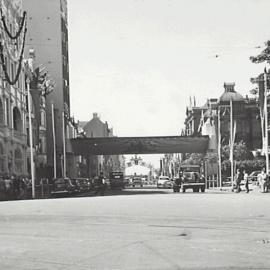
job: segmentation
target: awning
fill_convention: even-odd
[[[206,153],[208,148],[209,140],[209,136],[165,136],[163,137],[111,137],[89,138],[82,138],[70,139],[73,151],[75,155],[108,155],[131,154],[152,154],[175,153]]]

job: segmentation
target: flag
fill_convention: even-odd
[[[198,128],[198,132],[200,133],[204,124],[204,114],[202,109],[201,111],[201,115],[200,122]]]

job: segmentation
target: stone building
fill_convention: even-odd
[[[0,54],[1,58],[0,73],[0,175],[15,175],[19,176],[27,174],[27,163],[26,165],[27,147],[26,114],[27,112],[26,104],[25,81],[25,76],[23,60],[23,56],[25,44],[26,26],[26,14],[22,12],[22,7],[19,1],[2,0],[0,8],[1,10],[0,34],[1,38]]]
[[[261,142],[261,133],[260,120],[258,119],[259,113],[258,105],[255,99],[243,96],[235,90],[235,83],[224,83],[224,91],[220,97],[221,98],[211,98],[207,100],[206,104],[201,107],[192,107],[187,109],[185,124],[185,131],[187,135],[201,134],[201,130],[200,123],[206,123],[207,119],[210,119],[215,126],[216,134],[218,134],[218,112],[220,109],[221,131],[222,144],[228,144],[230,135],[230,100],[232,100],[233,108],[233,120],[236,121],[236,129],[235,142],[243,140],[250,150],[260,149],[262,147]]]

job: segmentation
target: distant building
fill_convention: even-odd
[[[261,148],[261,132],[260,121],[258,120],[259,112],[258,105],[255,99],[244,97],[235,90],[235,83],[224,83],[224,91],[219,99],[213,98],[209,99],[203,107],[195,107],[187,108],[185,124],[185,134],[190,135],[201,134],[201,129],[200,124],[205,122],[210,118],[215,126],[216,134],[218,134],[218,118],[217,120],[218,110],[220,110],[221,126],[221,135],[223,144],[228,144],[230,135],[230,100],[232,100],[233,108],[233,118],[236,122],[236,142],[243,140],[250,150]]]
[[[98,156],[90,155],[87,157],[82,157],[80,166],[84,168],[84,173],[91,177],[97,176],[102,171],[106,177],[108,176],[110,171],[124,171],[125,165],[125,161],[123,155],[100,155]],[[83,136],[91,138],[98,137],[113,137],[113,129],[109,127],[107,122],[103,123],[97,113],[93,113],[93,118],[88,122],[79,122],[79,127],[81,130],[80,134],[83,134]]]

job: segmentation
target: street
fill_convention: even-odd
[[[80,270],[89,269],[270,269],[269,257],[270,239],[270,213],[268,207],[270,200],[269,194],[263,194],[254,189],[249,195],[244,192],[237,194],[226,191],[212,190],[205,193],[174,193],[170,190],[145,189],[129,189],[119,193],[123,196],[83,197],[20,201],[8,201],[0,203],[0,242],[0,269],[24,270],[41,269],[67,270],[76,269]]]

